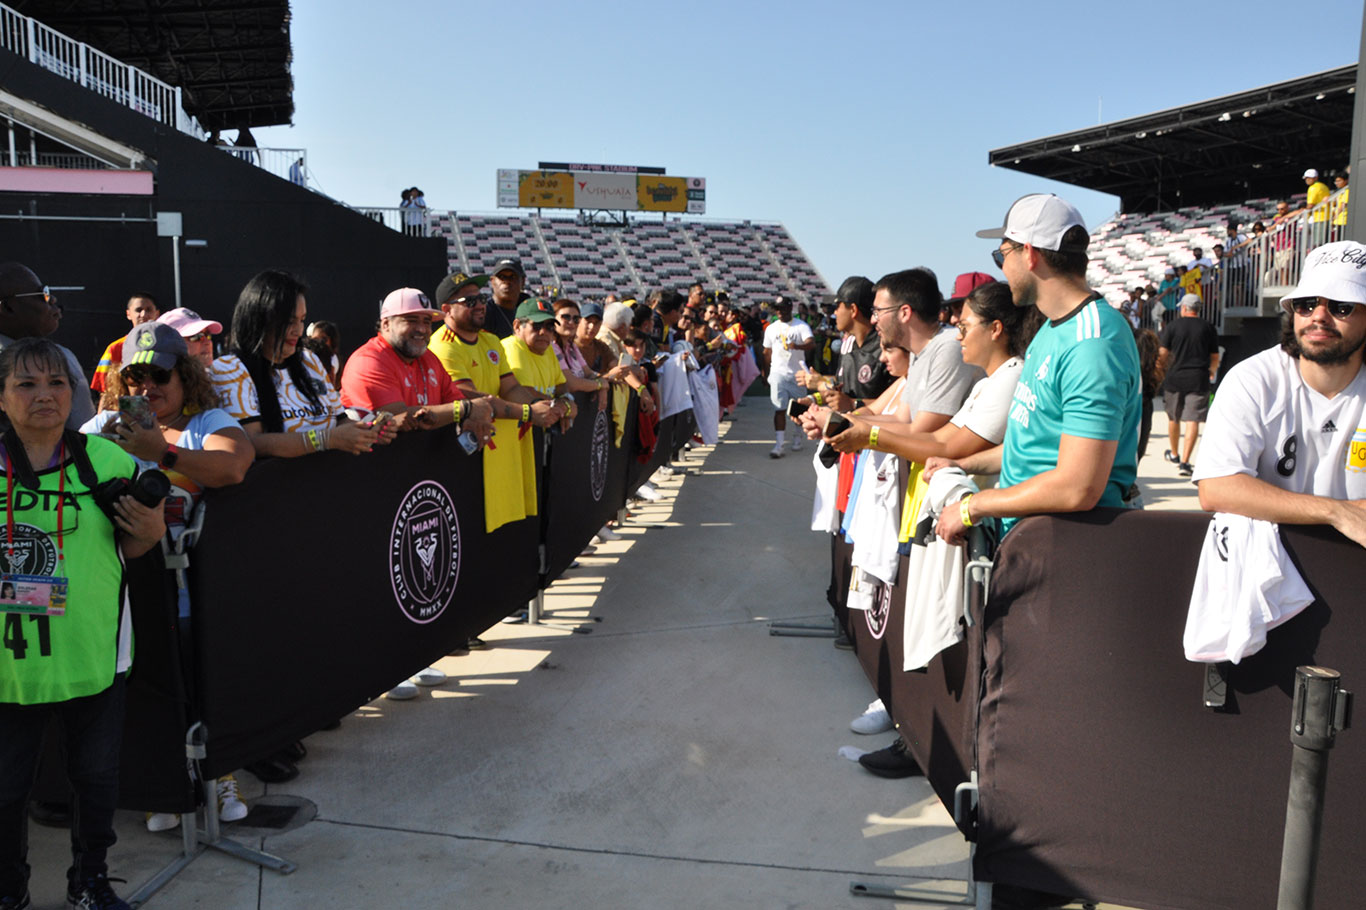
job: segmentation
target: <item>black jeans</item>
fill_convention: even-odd
[[[55,703],[31,705],[0,704],[0,896],[24,894],[28,879],[27,805],[40,752],[43,734],[50,717],[55,715],[65,735],[68,777],[73,790],[71,837],[74,864],[68,871],[68,882],[79,882],[106,871],[106,853],[117,839],[112,826],[118,792],[120,752],[125,710],[125,679],[120,673],[109,688],[95,695]]]

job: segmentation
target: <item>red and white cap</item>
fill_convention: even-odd
[[[434,318],[439,318],[443,316],[441,311],[433,308],[427,295],[421,291],[413,288],[402,288],[390,292],[383,300],[380,311],[380,318],[418,313],[425,313]]]
[[[1366,245],[1355,241],[1341,241],[1318,246],[1307,254],[1299,282],[1291,293],[1281,298],[1281,305],[1288,308],[1292,300],[1299,298],[1321,297],[1334,301],[1366,304]]]
[[[204,319],[196,312],[186,307],[178,307],[164,313],[155,321],[173,328],[183,337],[188,338],[199,334],[206,330],[212,335],[220,334],[223,328],[220,322]]]
[[[1062,238],[1071,227],[1078,226],[1086,228],[1080,212],[1069,203],[1053,194],[1031,194],[1020,198],[1011,206],[1001,227],[985,229],[977,232],[976,237],[987,239],[1007,239],[1043,250],[1062,251]],[[1086,251],[1084,245],[1077,249],[1068,251]]]

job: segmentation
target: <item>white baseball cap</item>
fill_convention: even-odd
[[[1197,310],[1202,306],[1202,300],[1198,295],[1191,293],[1183,296],[1179,302],[1179,308]]]
[[[1306,170],[1303,175],[1303,178],[1308,179],[1316,179],[1320,176],[1316,169],[1311,169]]]
[[[975,236],[985,239],[1007,239],[1043,250],[1058,251],[1062,249],[1062,237],[1072,226],[1086,227],[1081,215],[1075,207],[1053,194],[1031,194],[1020,198],[1009,209],[1002,227],[985,229],[977,232]],[[1085,245],[1070,251],[1085,252]]]
[[[1291,293],[1281,298],[1282,306],[1288,308],[1291,301],[1298,298],[1322,297],[1335,301],[1366,304],[1366,245],[1355,241],[1339,241],[1317,247],[1307,254],[1299,283]]]

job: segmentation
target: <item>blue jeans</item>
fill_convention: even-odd
[[[27,825],[27,806],[48,719],[55,715],[65,735],[68,777],[73,791],[71,836],[73,863],[68,872],[68,882],[78,882],[107,871],[105,857],[117,838],[112,827],[118,792],[120,752],[125,710],[125,679],[119,673],[109,688],[95,695],[55,703],[31,705],[0,704],[0,896],[24,894],[29,875]]]

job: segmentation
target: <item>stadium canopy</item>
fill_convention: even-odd
[[[290,9],[286,0],[6,0],[8,5],[54,29],[182,89],[184,107],[208,130],[223,130],[291,123],[294,110],[291,71]]]
[[[1310,167],[1324,174],[1343,168],[1349,160],[1357,66],[1353,64],[1284,82],[1137,117],[990,150],[989,163],[1121,197],[1121,211],[1140,213],[1238,202],[1254,198],[1285,198],[1305,190],[1301,174]]]

